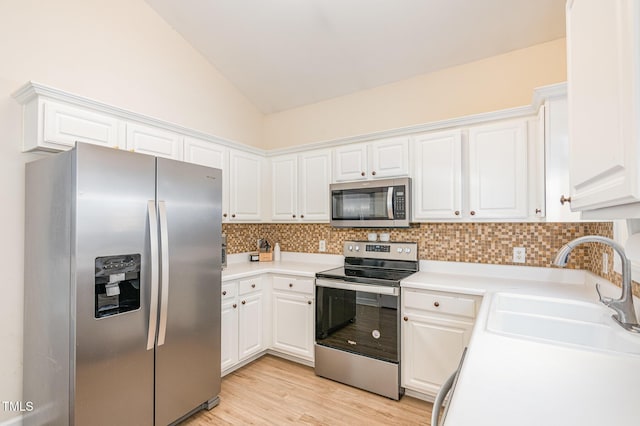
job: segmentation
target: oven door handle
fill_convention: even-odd
[[[382,286],[364,284],[357,284],[338,280],[334,281],[330,280],[316,279],[316,286],[323,287],[341,289],[345,290],[366,292],[370,293],[386,295],[399,296],[400,292],[400,287]]]

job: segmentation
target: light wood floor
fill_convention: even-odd
[[[316,376],[312,368],[295,363],[273,356],[267,355],[223,378],[220,404],[210,411],[203,411],[194,415],[182,424],[190,426],[217,425],[276,425],[293,424],[326,425],[429,425],[432,404],[406,396],[396,401]]]

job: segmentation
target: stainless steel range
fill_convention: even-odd
[[[345,266],[316,273],[316,320],[315,371],[317,375],[370,391],[397,400],[405,391],[400,385],[400,281],[418,270],[417,243],[345,241],[343,250],[345,258]]]

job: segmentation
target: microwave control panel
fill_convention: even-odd
[[[406,219],[406,199],[405,195],[406,187],[404,186],[396,186],[394,189],[394,201],[393,199],[394,207],[393,205],[394,213],[394,219]]]

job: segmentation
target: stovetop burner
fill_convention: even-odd
[[[316,273],[316,278],[337,279],[345,281],[374,284],[382,285],[399,286],[401,280],[417,271],[398,270],[375,268],[359,268],[344,266]]]
[[[345,241],[344,245],[345,265],[337,268],[317,273],[316,278],[330,279],[369,284],[392,286],[399,286],[401,280],[418,271],[417,243],[373,243],[366,241]]]

